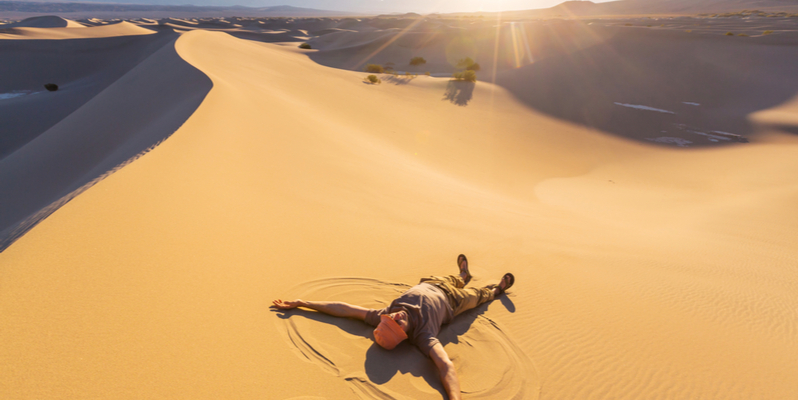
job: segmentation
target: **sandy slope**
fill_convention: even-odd
[[[175,52],[174,43],[179,35],[163,32],[156,35],[70,41],[0,41],[0,47],[8,57],[17,57],[27,62],[6,64],[2,71],[15,79],[0,85],[8,98],[2,99],[0,116],[9,135],[0,142],[0,198],[4,211],[0,216],[0,250],[4,248],[43,218],[109,171],[127,162],[171,135],[196,108],[212,85],[206,76],[182,61]],[[57,92],[49,92],[41,89],[45,82],[55,82],[60,86]],[[101,28],[82,28],[86,31]]]
[[[179,56],[211,78],[213,88],[194,114],[164,143],[72,200],[0,254],[0,376],[0,398],[294,398],[442,398],[431,363],[408,345],[388,354],[372,344],[367,327],[302,311],[284,315],[267,310],[270,299],[302,296],[339,299],[375,307],[421,276],[456,272],[455,255],[467,253],[477,285],[493,282],[505,271],[514,271],[518,282],[510,296],[464,316],[443,333],[446,348],[458,366],[467,398],[784,399],[797,397],[797,138],[762,130],[757,143],[688,151],[631,142],[534,112],[504,89],[484,82],[465,86],[440,78],[387,78],[381,86],[362,83],[365,74],[319,66],[296,48],[236,39],[224,33],[195,30],[184,34],[175,44]]]
[[[86,27],[74,21],[69,21],[68,25],[64,27],[40,27],[33,25],[30,27],[23,25],[19,27],[10,26],[8,30],[4,30],[0,35],[0,39],[47,39],[51,40],[68,39],[98,38],[153,34],[153,30],[148,30],[135,25],[129,22],[124,21],[114,24],[100,26]],[[83,28],[78,30],[75,28]]]

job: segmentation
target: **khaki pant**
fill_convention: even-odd
[[[464,312],[494,299],[494,291],[492,287],[486,288],[464,288],[465,284],[462,278],[459,276],[450,275],[445,277],[432,277],[420,279],[420,283],[426,283],[437,286],[445,293],[454,312],[454,317]]]

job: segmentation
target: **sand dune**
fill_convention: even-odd
[[[11,123],[5,127],[15,134],[3,141],[0,163],[0,197],[4,210],[0,220],[0,248],[4,248],[48,214],[116,167],[129,161],[171,135],[196,108],[210,88],[207,78],[183,62],[172,48],[177,35],[162,34],[158,37],[136,40],[129,38],[101,43],[80,41],[71,45],[73,52],[100,51],[101,59],[90,56],[65,60],[73,54],[53,53],[54,44],[47,43],[8,47],[17,49],[11,53],[24,54],[38,50],[44,52],[38,61],[41,70],[32,70],[26,65],[17,65],[21,70],[6,71],[17,78],[11,92],[22,95],[4,100],[2,115]],[[50,93],[36,83],[53,79],[60,84],[60,91]],[[48,109],[47,114],[35,119],[33,112]]]
[[[781,38],[721,45],[711,33],[682,37],[680,28],[648,34],[615,25],[594,30],[593,25],[549,21],[525,26],[528,37],[503,24],[498,62],[476,57],[483,67],[476,84],[435,77],[382,75],[382,85],[364,84],[360,65],[372,61],[401,63],[409,54],[430,54],[429,66],[452,72],[451,58],[463,57],[466,46],[446,48],[454,32],[471,29],[482,57],[498,27],[441,23],[427,39],[418,33],[392,40],[388,29],[353,20],[298,25],[278,20],[249,28],[255,37],[332,30],[310,41],[313,50],[297,49],[297,44],[238,39],[248,24],[232,19],[186,28],[177,41],[165,32],[136,38],[171,38],[77,109],[0,162],[1,183],[13,181],[41,191],[63,181],[16,173],[61,165],[56,170],[94,175],[107,157],[138,149],[123,140],[170,138],[73,198],[0,253],[0,372],[0,398],[352,398],[441,399],[443,395],[432,362],[406,343],[390,354],[373,345],[367,326],[306,311],[270,312],[271,299],[303,297],[340,300],[376,307],[424,275],[455,273],[455,255],[467,253],[476,286],[494,282],[508,270],[518,279],[509,295],[462,316],[442,332],[445,348],[457,365],[465,398],[618,399],[780,399],[797,397],[797,141],[795,93],[785,93],[773,83],[786,77],[786,58],[797,49]],[[556,88],[542,74],[563,83],[568,75],[613,102],[605,109],[642,127],[687,114],[716,125],[683,127],[700,142],[709,138],[687,130],[725,137],[747,128],[749,143],[722,141],[687,149],[602,128],[615,125],[588,126],[565,110],[542,109],[535,96]],[[122,139],[110,138],[100,130],[85,131],[109,115],[119,122]],[[741,71],[726,67],[736,58],[760,54],[774,58],[775,66],[755,59]],[[96,152],[75,149],[76,161],[55,149],[107,140]],[[701,82],[679,68],[697,68],[710,75],[711,87],[692,88]],[[517,64],[522,37],[527,37],[534,64]],[[627,77],[638,86],[662,90],[641,95],[620,83]],[[669,86],[644,81],[648,68],[659,79],[672,79]],[[575,102],[593,110],[606,102],[576,98]],[[753,123],[728,128],[723,116]],[[686,58],[655,68],[683,49]],[[674,115],[612,103],[671,110]],[[560,58],[562,70],[546,64]]]
[[[35,28],[81,28],[86,27],[78,22],[56,16],[51,16],[40,16],[28,18],[18,22],[6,24],[1,27],[5,28],[16,28],[20,27]]]
[[[63,27],[9,27],[9,29],[0,29],[0,40],[7,39],[43,39],[52,40],[75,39],[116,37],[138,35],[147,35],[155,33],[151,30],[145,29],[128,22],[122,21],[114,24],[86,27],[70,20],[70,24],[75,24],[78,26],[70,25]],[[84,29],[74,29],[79,27]]]

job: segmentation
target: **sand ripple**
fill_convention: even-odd
[[[405,343],[389,353],[375,345],[372,339],[372,328],[359,321],[337,318],[310,311],[294,310],[279,315],[278,327],[286,342],[302,358],[317,365],[326,372],[343,378],[361,399],[399,399],[440,398],[441,385],[433,363],[413,346]],[[485,305],[462,315],[444,327],[439,337],[457,367],[463,392],[468,398],[495,399],[538,399],[540,384],[535,367],[498,323],[484,315],[489,307]],[[407,289],[408,285],[354,277],[316,280],[300,284],[289,291],[302,299],[342,301],[377,308],[387,303]],[[411,381],[407,385],[399,381]]]

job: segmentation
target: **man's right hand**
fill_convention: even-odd
[[[303,306],[303,301],[299,299],[292,301],[285,301],[278,299],[273,301],[273,307],[274,307],[281,310],[286,310],[296,308],[302,306]]]

